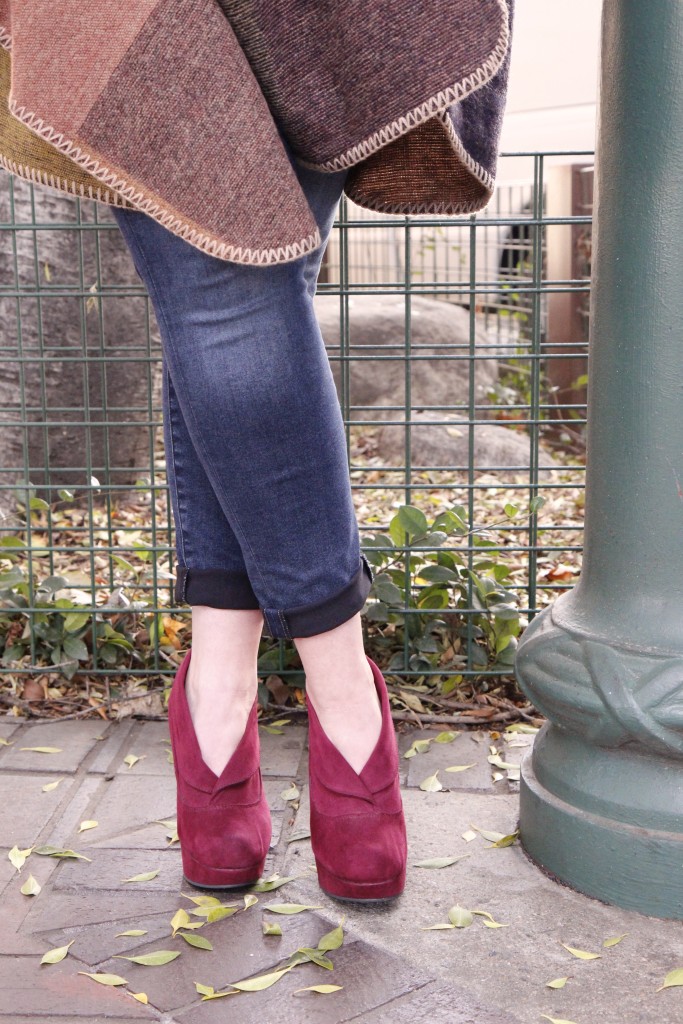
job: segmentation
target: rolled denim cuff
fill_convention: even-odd
[[[207,605],[211,607],[227,609],[258,609],[260,606],[246,573],[234,570],[216,569],[202,569],[178,565],[176,567],[176,580],[174,590],[174,597],[177,604],[186,603],[193,605]]]
[[[350,618],[363,608],[371,587],[374,576],[366,556],[361,552],[361,558],[358,570],[349,583],[335,594],[321,601],[284,609],[270,608],[263,608],[266,631],[274,638],[282,637],[288,639],[311,636],[331,630]]]

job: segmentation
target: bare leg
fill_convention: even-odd
[[[189,706],[203,760],[216,775],[220,775],[242,738],[257,689],[257,658],[263,623],[261,610],[219,609],[203,605],[192,605],[192,650],[187,679],[187,694]]]
[[[311,700],[324,732],[357,773],[361,772],[376,744],[380,734],[382,717],[371,670],[364,650],[360,612],[333,629],[310,637],[295,638],[295,643],[305,669],[307,698]]]

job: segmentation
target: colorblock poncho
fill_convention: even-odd
[[[0,0],[0,164],[12,173],[50,187],[116,205],[130,205],[150,215],[195,246],[221,259],[265,265],[295,259],[321,244],[317,226],[283,146],[282,134],[300,162],[324,172],[348,168],[345,192],[357,205],[390,213],[468,213],[482,208],[491,197],[507,78],[512,0],[223,0],[138,0],[134,3],[69,0]]]

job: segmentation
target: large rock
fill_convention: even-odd
[[[411,422],[410,462],[413,467],[440,467],[466,470],[469,465],[469,429],[466,423],[439,425],[432,421],[448,419],[448,414],[427,411],[415,413]],[[530,437],[524,432],[490,423],[474,425],[474,440],[473,463],[478,473],[500,467],[528,470],[530,460]],[[403,465],[405,461],[405,426],[382,425],[378,431],[377,439],[380,455],[391,464]],[[555,468],[557,464],[545,450],[539,449],[538,465],[542,468]]]
[[[149,462],[149,404],[159,405],[160,367],[155,360],[150,366],[146,341],[147,301],[128,249],[116,225],[99,231],[94,230],[95,203],[82,202],[79,210],[76,199],[38,186],[33,193],[28,182],[15,177],[11,194],[9,176],[0,172],[0,221],[17,223],[16,230],[3,232],[3,244],[0,248],[0,286],[8,291],[0,300],[4,358],[0,364],[0,399],[6,421],[0,439],[0,463],[18,469],[5,475],[5,484],[24,480],[23,464],[41,496],[54,501],[57,493],[40,490],[43,484],[78,488],[89,483],[88,465],[103,487],[112,484],[133,484]],[[97,207],[100,222],[113,219],[104,206]],[[13,505],[7,493],[0,496],[0,509]],[[153,323],[152,351],[157,351],[158,337]],[[41,224],[40,230],[32,230],[33,220]],[[18,288],[20,300],[11,294]]]
[[[354,295],[349,298],[350,381],[349,400],[351,406],[364,408],[352,410],[352,419],[402,419],[401,410],[406,403],[405,298],[401,295]],[[410,404],[414,410],[431,405],[460,405],[467,410],[469,391],[469,359],[470,313],[455,304],[412,296],[410,306],[411,345],[409,370]],[[340,324],[340,301],[338,296],[318,295],[315,300],[316,311],[331,362],[336,385],[341,397]],[[489,389],[497,379],[497,362],[483,346],[490,344],[484,329],[478,324],[475,329],[475,352],[479,350],[474,373],[475,401],[484,404]],[[399,406],[392,411],[386,406]],[[448,359],[433,358],[446,355]]]

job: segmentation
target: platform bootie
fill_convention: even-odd
[[[361,772],[357,774],[324,733],[310,699],[308,703],[309,731],[310,823],[312,848],[316,863],[319,885],[329,895],[338,899],[366,902],[384,901],[398,896],[405,887],[407,848],[406,829],[399,781],[397,744],[385,681],[379,667],[368,657],[382,711],[381,731],[375,747]]]
[[[186,680],[190,657],[189,650],[177,671],[169,700],[169,723],[177,787],[177,824],[185,880],[200,889],[229,889],[245,886],[257,881],[262,873],[271,838],[271,819],[267,800],[262,784],[259,761],[259,742],[256,699],[251,709],[243,737],[219,777],[203,761],[187,701]]]

